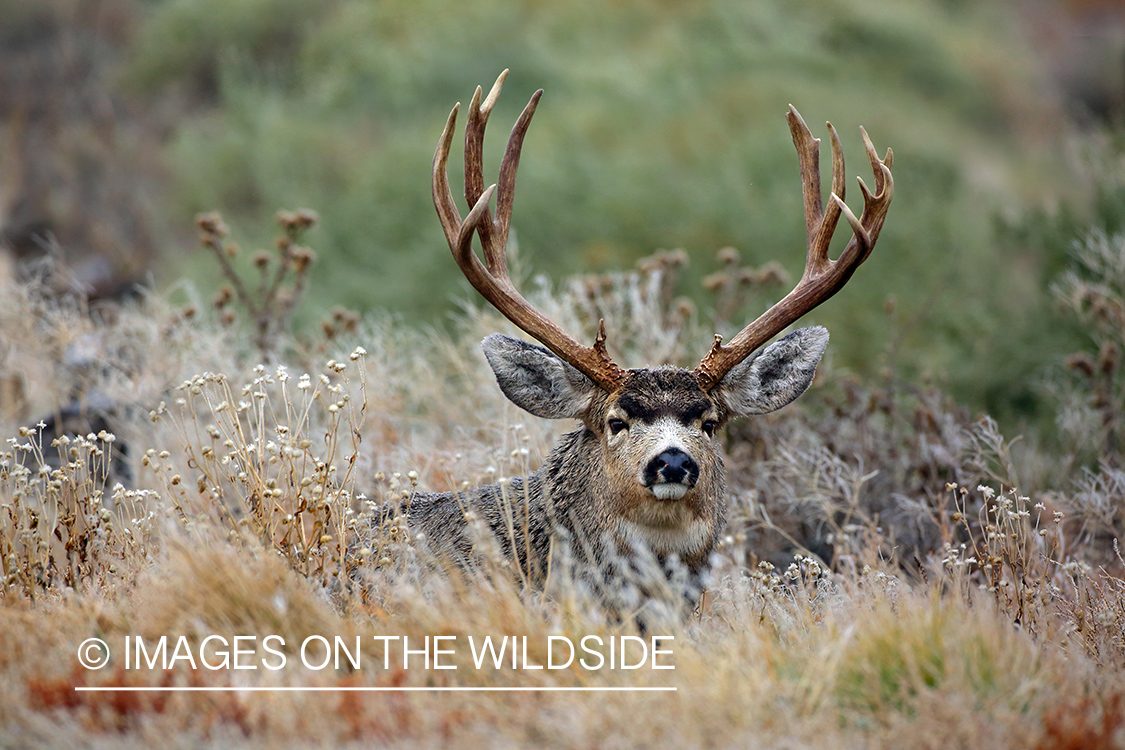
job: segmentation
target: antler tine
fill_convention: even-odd
[[[830,200],[826,210],[822,203],[819,167],[819,139],[814,137],[798,111],[791,104],[787,116],[793,140],[798,153],[803,190],[807,239],[806,269],[818,269],[828,262],[828,247],[841,213],[836,201]],[[830,135],[832,156],[832,195],[837,195],[843,200],[846,188],[844,161],[838,135],[831,123],[826,123]]]
[[[465,169],[464,190],[466,201],[469,206],[474,206],[480,198],[485,188],[483,172],[483,142],[485,130],[489,116],[509,71],[504,69],[494,84],[483,104],[481,103],[482,89],[478,85],[469,106],[465,131]],[[486,205],[484,212],[484,217],[478,229],[478,233],[485,248],[486,261],[490,271],[496,272],[488,250],[493,245],[492,238],[493,224],[491,214]]]
[[[460,104],[458,102],[451,111],[435,152],[432,175],[432,191],[434,203],[444,232],[451,247],[454,247],[462,224],[448,181],[447,172],[447,163]]]
[[[870,255],[885,219],[893,193],[893,178],[890,170],[894,153],[889,148],[885,158],[880,160],[866,132],[861,128],[865,146],[874,173],[875,194],[859,178],[859,184],[864,200],[863,217],[857,218],[844,202],[845,182],[844,162],[838,136],[831,123],[827,123],[831,139],[833,168],[832,191],[827,207],[822,204],[819,169],[819,139],[813,137],[797,110],[791,104],[787,117],[798,156],[803,189],[807,243],[806,266],[801,279],[791,292],[737,334],[727,346],[723,346],[721,337],[717,336],[710,349],[694,372],[704,391],[714,388],[727,372],[791,323],[829,298],[845,285],[858,266]],[[853,231],[853,236],[837,260],[829,258],[829,245],[841,215],[845,217]]]
[[[893,159],[893,151],[888,148],[885,158],[880,160],[866,131],[861,127],[861,132],[867,153],[873,169],[876,191],[874,195],[861,178],[857,178],[864,201],[864,210],[861,218],[857,219],[841,200],[838,200],[854,232],[853,236],[837,261],[848,269],[839,285],[843,286],[854,270],[860,264],[870,255],[885,220],[893,192],[893,179],[890,169]]]
[[[534,93],[512,129],[504,156],[499,170],[494,242],[506,273],[506,249],[512,215],[515,192],[516,177],[524,138],[543,92],[542,88]]]
[[[498,183],[484,189],[483,168],[483,143],[485,127],[507,74],[505,69],[483,102],[479,86],[469,107],[465,138],[465,195],[471,210],[462,222],[448,184],[447,165],[458,107],[451,112],[435,153],[433,168],[433,200],[451,250],[460,268],[473,287],[492,305],[516,325],[607,390],[616,390],[626,377],[625,371],[613,362],[606,350],[604,321],[600,323],[598,335],[592,348],[581,345],[536,309],[515,289],[508,272],[506,250],[512,213],[516,177],[523,140],[543,91],[535,93],[514,126],[501,164]],[[484,265],[472,249],[473,233],[480,237],[484,252]],[[496,220],[492,219],[489,203],[494,192],[497,196]]]
[[[819,139],[812,136],[811,132],[796,109],[791,104],[787,116],[794,144],[797,151],[801,178],[804,187],[803,197],[808,246],[811,248],[823,215],[819,169]]]

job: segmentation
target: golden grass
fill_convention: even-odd
[[[459,745],[540,744],[554,747],[689,745],[893,747],[1094,747],[1105,715],[1112,717],[1103,747],[1122,746],[1121,673],[1105,671],[1068,642],[1046,642],[1018,629],[984,596],[969,600],[879,574],[825,582],[810,599],[781,586],[769,592],[748,581],[723,581],[709,613],[673,631],[675,671],[548,673],[505,669],[474,671],[469,659],[455,659],[457,672],[382,669],[382,654],[373,644],[365,646],[366,670],[313,672],[298,666],[278,673],[189,670],[82,672],[72,660],[80,641],[95,634],[114,646],[127,635],[185,635],[197,642],[208,634],[279,634],[291,644],[312,633],[343,637],[526,634],[538,661],[547,636],[631,632],[553,605],[526,603],[512,586],[478,585],[461,589],[438,581],[427,595],[399,599],[389,608],[354,608],[343,614],[277,556],[238,551],[216,543],[200,549],[174,544],[130,592],[109,599],[94,593],[28,605],[24,599],[6,600],[0,618],[6,636],[0,655],[4,675],[0,708],[8,736],[60,744],[90,732],[107,740],[176,737],[185,745],[223,745],[231,741],[318,745],[358,741],[407,745],[438,745],[452,739]],[[72,691],[76,685],[233,685],[359,686],[512,685],[676,686],[677,693],[546,694],[404,693],[85,694]]]

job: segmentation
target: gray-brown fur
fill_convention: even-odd
[[[580,419],[580,425],[561,439],[540,470],[503,488],[493,485],[456,493],[417,495],[406,512],[409,525],[424,534],[431,551],[464,565],[472,558],[473,536],[463,510],[470,510],[495,536],[506,556],[530,574],[531,583],[541,587],[549,570],[559,570],[560,555],[568,555],[579,573],[601,581],[611,566],[637,553],[650,553],[662,566],[676,558],[696,581],[705,578],[715,543],[725,524],[725,476],[717,433],[729,418],[772,411],[799,396],[810,384],[829,337],[823,328],[812,327],[793,332],[732,369],[710,392],[704,392],[692,372],[675,367],[629,370],[622,386],[610,393],[542,347],[497,334],[481,343],[502,391],[512,402],[541,417]]]

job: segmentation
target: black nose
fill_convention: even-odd
[[[668,448],[650,461],[645,473],[650,485],[662,482],[675,483],[682,483],[692,487],[698,479],[699,471],[698,464],[685,452],[678,448]]]

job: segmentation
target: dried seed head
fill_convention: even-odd
[[[770,261],[759,268],[757,272],[757,283],[762,284],[787,284],[791,282],[791,277],[781,264],[776,261]]]
[[[1095,364],[1093,358],[1089,355],[1085,353],[1077,353],[1069,356],[1065,359],[1065,363],[1068,368],[1079,372],[1088,377],[1093,377],[1095,370]]]
[[[278,224],[287,232],[298,232],[307,229],[315,224],[319,219],[318,214],[314,211],[310,209],[301,209],[294,211],[280,211],[277,216]]]
[[[719,262],[725,266],[735,266],[740,263],[741,259],[739,251],[735,247],[728,246],[720,249],[717,253],[716,257]]]
[[[709,275],[704,278],[702,284],[706,291],[713,292],[720,290],[725,286],[729,277],[726,272],[721,271]]]
[[[294,265],[296,272],[300,273],[305,271],[316,259],[316,253],[309,248],[302,246],[295,246],[289,249],[289,255]]]
[[[1107,342],[1101,346],[1099,353],[1099,368],[1103,374],[1111,374],[1116,368],[1120,361],[1121,354],[1120,350],[1114,342]]]
[[[203,236],[205,242],[215,238],[221,239],[229,234],[229,229],[218,212],[208,212],[210,213],[201,214],[196,217],[196,222]]]

